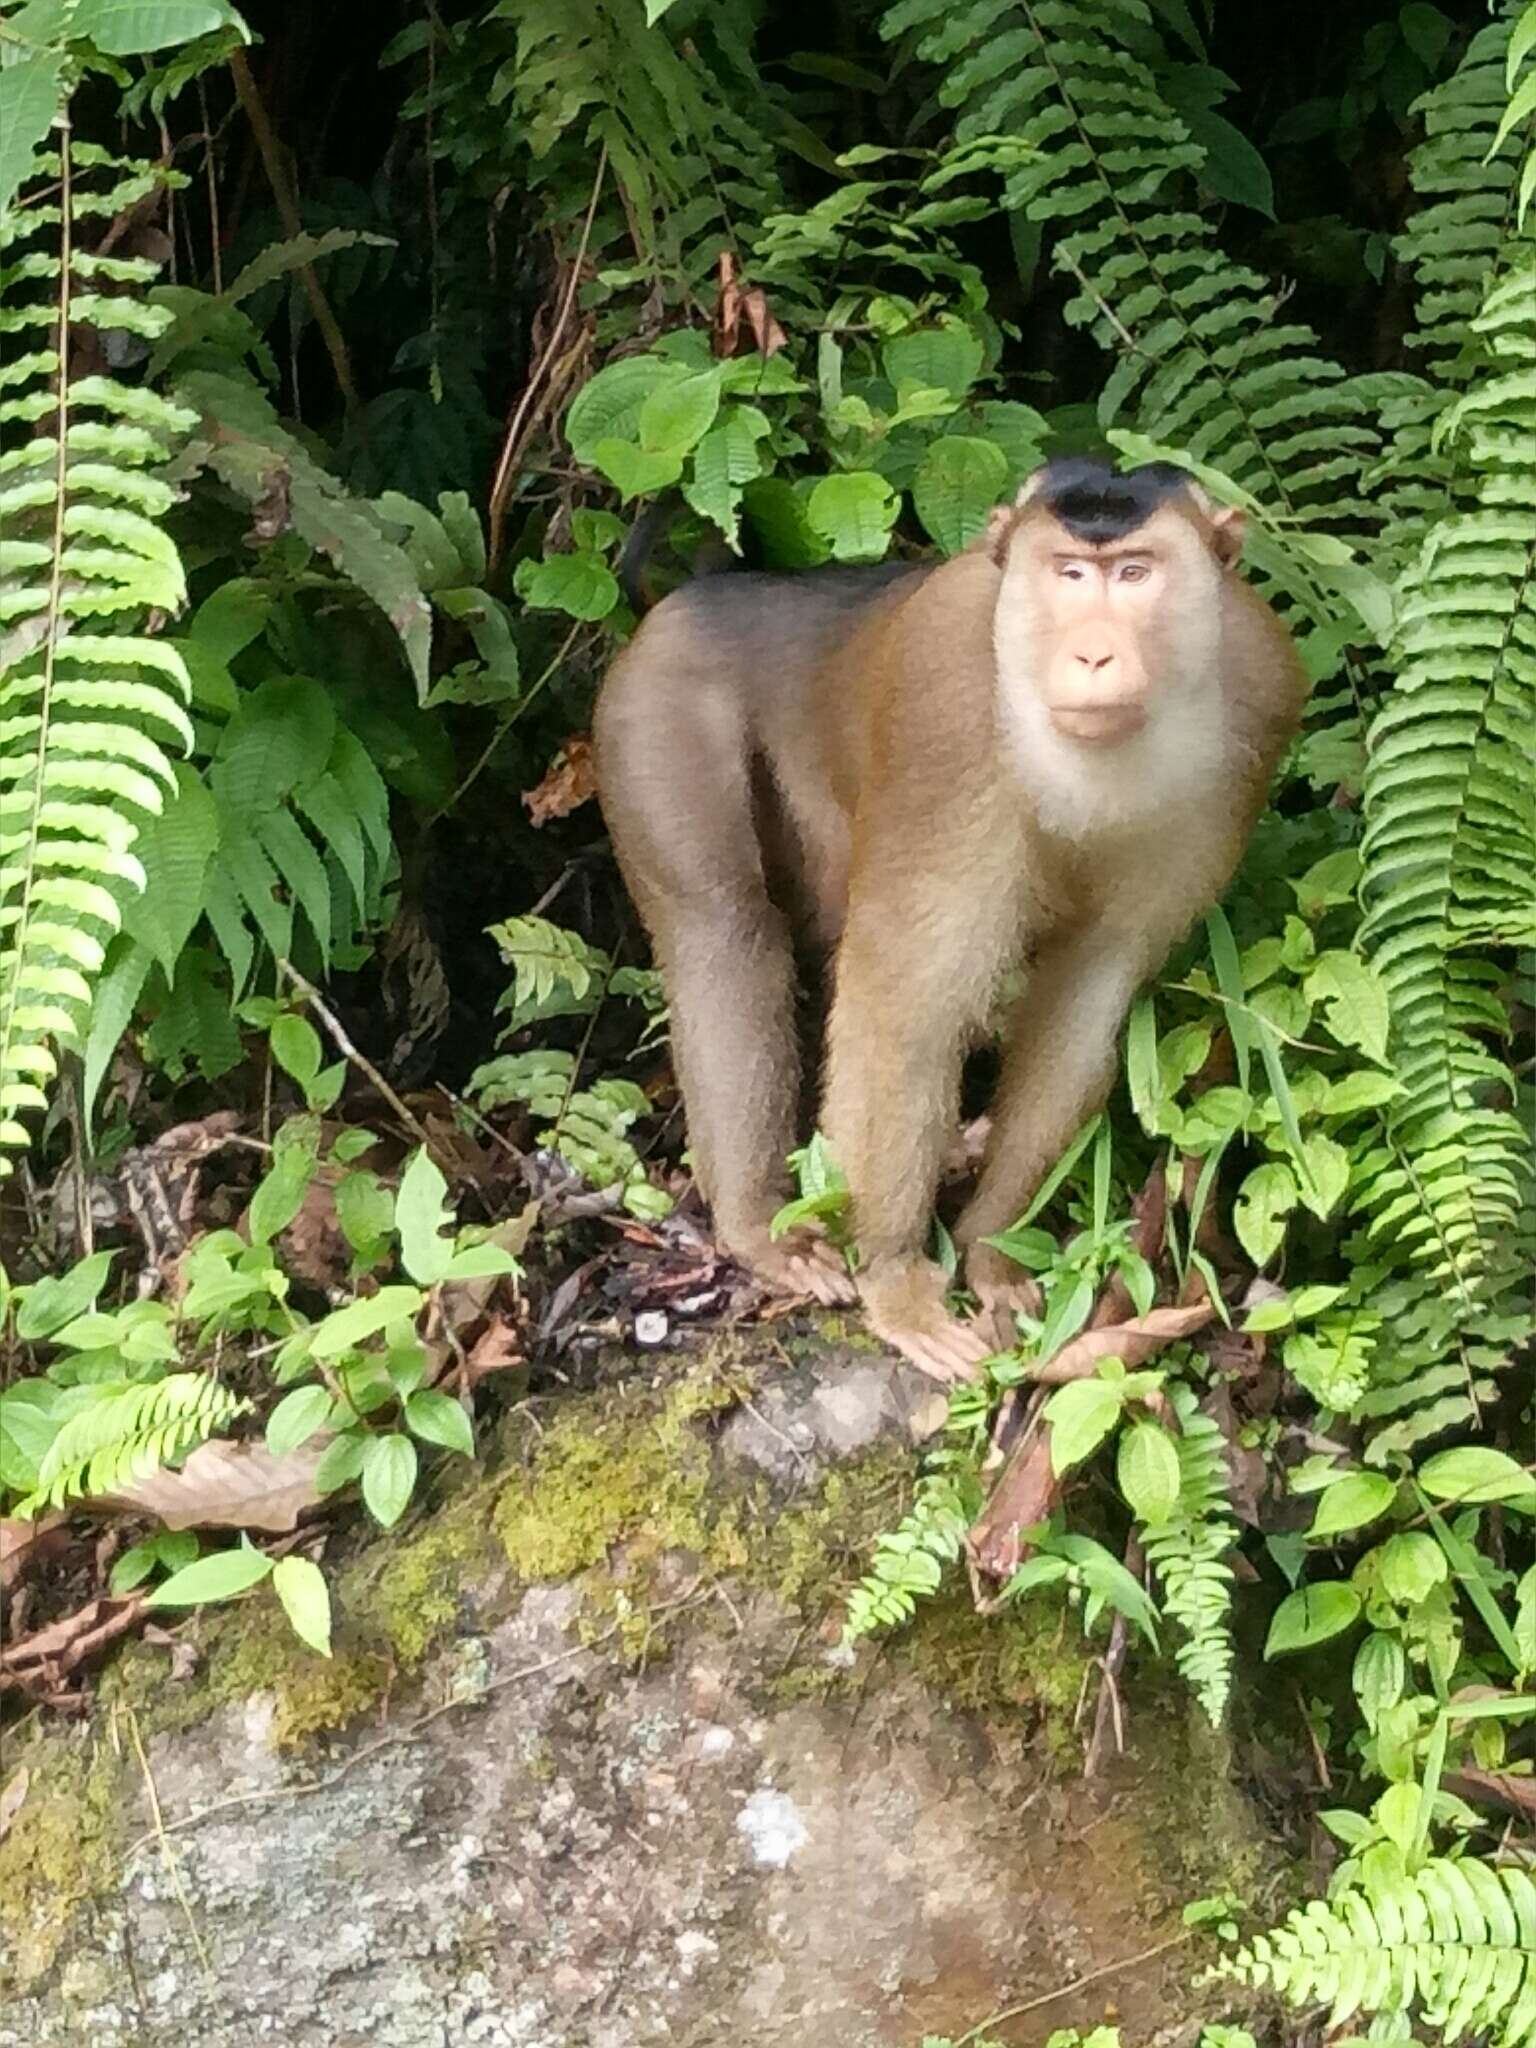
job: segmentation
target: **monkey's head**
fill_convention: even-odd
[[[1160,462],[1121,475],[1100,459],[1070,458],[1048,464],[1026,483],[1012,511],[1000,519],[996,555],[1004,573],[994,626],[1000,685],[1012,712],[1037,733],[1043,724],[1056,741],[1095,751],[1122,748],[1156,723],[1179,725],[1178,706],[1208,699],[1218,638],[1223,580],[1238,562],[1243,542],[1243,514],[1211,503],[1182,471]]]

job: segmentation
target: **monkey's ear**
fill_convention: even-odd
[[[1224,568],[1234,568],[1242,556],[1246,532],[1246,515],[1240,508],[1228,506],[1214,506],[1209,515],[1210,546],[1217,561]]]

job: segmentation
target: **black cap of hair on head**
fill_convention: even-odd
[[[1076,539],[1094,546],[1121,539],[1139,529],[1163,501],[1187,486],[1189,479],[1176,466],[1158,461],[1122,474],[1107,460],[1096,456],[1061,457],[1048,464],[1036,496]]]

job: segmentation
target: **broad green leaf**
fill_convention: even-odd
[[[473,1432],[469,1417],[459,1402],[442,1391],[427,1390],[410,1394],[404,1403],[404,1419],[409,1430],[420,1439],[460,1452],[469,1458],[474,1455]]]
[[[131,1546],[114,1562],[109,1577],[109,1592],[116,1598],[133,1590],[149,1578],[156,1568],[159,1560],[155,1544],[152,1539]]]
[[[1449,1566],[1442,1550],[1433,1537],[1421,1531],[1409,1530],[1391,1536],[1372,1553],[1382,1588],[1394,1600],[1404,1605],[1417,1605],[1448,1580]]]
[[[414,1318],[427,1299],[419,1287],[404,1285],[381,1287],[375,1295],[360,1298],[329,1314],[315,1329],[311,1349],[317,1358],[332,1359],[361,1344],[394,1322]]]
[[[936,326],[894,337],[883,346],[882,361],[887,378],[898,390],[904,385],[941,390],[956,398],[963,396],[981,372],[985,352],[980,338],[961,321],[950,316]]]
[[[992,442],[959,435],[940,437],[931,442],[912,486],[913,504],[926,530],[946,554],[957,554],[985,531],[991,511],[1003,493],[1009,476],[1006,458]]]
[[[361,1475],[367,1439],[359,1427],[343,1433],[327,1446],[315,1471],[314,1484],[317,1494],[323,1498],[356,1480]]]
[[[721,382],[719,371],[712,368],[660,386],[646,397],[640,408],[638,438],[642,450],[648,454],[683,455],[696,446],[713,423],[720,404]]]
[[[273,1570],[272,1560],[247,1544],[206,1555],[169,1576],[148,1594],[148,1607],[188,1607],[232,1598],[264,1580]]]
[[[1319,1217],[1327,1217],[1337,1205],[1347,1189],[1350,1173],[1349,1158],[1342,1145],[1327,1135],[1314,1131],[1303,1139],[1302,1154],[1309,1172],[1311,1185],[1298,1188],[1301,1201]]]
[[[369,1437],[364,1447],[362,1469],[362,1489],[364,1501],[379,1524],[386,1528],[393,1526],[408,1505],[415,1485],[418,1467],[417,1451],[408,1436],[397,1433]]]
[[[36,1487],[44,1459],[64,1417],[60,1407],[64,1392],[45,1379],[27,1378],[0,1393],[0,1485],[27,1494]]]
[[[331,1412],[332,1396],[324,1385],[316,1383],[297,1387],[277,1404],[267,1422],[265,1440],[268,1450],[277,1458],[307,1442],[325,1424]]]
[[[88,1122],[115,1050],[130,1022],[153,963],[149,951],[121,934],[109,950],[106,967],[97,982],[90,1009],[88,1027],[82,1057],[81,1097],[83,1112]]]
[[[1378,971],[1350,951],[1334,950],[1319,955],[1305,981],[1308,998],[1321,1003],[1328,1028],[1338,1043],[1363,1050],[1367,1056],[1385,1064],[1387,1056],[1389,1010],[1387,989]]]
[[[1472,1445],[1448,1450],[1432,1455],[1416,1473],[1417,1484],[1432,1498],[1457,1502],[1502,1503],[1536,1511],[1536,1479],[1508,1455],[1492,1447]]]
[[[1355,1114],[1364,1109],[1377,1107],[1403,1094],[1403,1084],[1390,1074],[1372,1070],[1359,1070],[1331,1082],[1320,1112],[1325,1117],[1343,1117]]]
[[[134,56],[189,42],[226,27],[245,28],[238,14],[222,0],[77,0],[69,30],[73,37],[90,40],[104,53],[117,57]]]
[[[689,374],[683,365],[653,354],[626,357],[605,367],[583,385],[566,412],[565,433],[577,461],[585,467],[597,463],[597,446],[607,440],[633,444],[638,440],[641,409],[647,399],[664,386],[682,381]]]
[[[559,554],[537,561],[520,563],[514,579],[518,593],[531,607],[560,611],[577,620],[594,621],[607,617],[619,600],[619,587],[613,572],[600,557],[591,553]]]
[[[1051,1427],[1050,1447],[1052,1470],[1058,1476],[1089,1457],[1110,1433],[1121,1415],[1124,1401],[1123,1390],[1117,1383],[1097,1377],[1071,1382],[1055,1390],[1045,1405],[1044,1414]]]
[[[1396,1497],[1397,1483],[1383,1474],[1360,1472],[1345,1475],[1327,1488],[1319,1499],[1310,1534],[1315,1539],[1357,1529],[1388,1511]]]
[[[16,1334],[25,1342],[35,1342],[52,1336],[92,1306],[106,1281],[115,1252],[109,1249],[93,1253],[59,1276],[48,1275],[17,1293]]]
[[[830,545],[834,556],[841,561],[879,560],[884,554],[901,503],[888,482],[874,471],[857,471],[824,477],[815,484],[805,507],[810,524]]]
[[[252,1244],[269,1245],[296,1217],[317,1171],[320,1137],[319,1121],[307,1116],[291,1118],[275,1135],[271,1166],[252,1196],[247,1215]]]
[[[592,465],[602,472],[617,488],[624,504],[637,497],[653,495],[680,481],[685,457],[673,451],[653,453],[642,450],[635,443],[610,437],[598,441],[592,452]]]
[[[1272,1619],[1264,1650],[1265,1661],[1284,1654],[1313,1648],[1350,1628],[1362,1611],[1361,1595],[1351,1586],[1335,1581],[1300,1587],[1281,1602]]]
[[[34,155],[44,142],[60,104],[65,57],[55,50],[42,50],[0,71],[0,219],[9,211],[19,186],[31,171]]]
[[[186,629],[188,636],[216,662],[225,666],[264,632],[275,599],[272,589],[250,577],[232,577],[220,583],[196,609]]]
[[[394,1195],[372,1170],[362,1169],[344,1175],[335,1188],[334,1198],[337,1220],[353,1252],[369,1265],[378,1263],[388,1248],[388,1240],[394,1218]]]
[[[1378,1717],[1383,1710],[1394,1705],[1402,1698],[1407,1676],[1406,1656],[1398,1637],[1379,1631],[1374,1631],[1365,1638],[1356,1654],[1352,1672],[1353,1688],[1367,1726],[1374,1731]]]
[[[1285,1236],[1286,1221],[1299,1199],[1295,1177],[1288,1166],[1280,1162],[1268,1162],[1250,1171],[1241,1185],[1234,1205],[1233,1222],[1238,1238],[1256,1265],[1263,1268],[1278,1250]]]
[[[1120,1438],[1117,1456],[1117,1480],[1121,1493],[1139,1521],[1152,1527],[1166,1519],[1178,1503],[1180,1491],[1180,1465],[1176,1447],[1166,1430],[1151,1420],[1134,1423]]]
[[[423,1287],[430,1287],[445,1277],[453,1252],[452,1241],[441,1233],[453,1224],[453,1214],[446,1201],[447,1184],[443,1175],[423,1146],[413,1153],[401,1179],[395,1207],[395,1226],[400,1235],[402,1261],[408,1274]]]
[[[323,1046],[318,1034],[307,1018],[291,1012],[284,1012],[274,1019],[270,1029],[269,1037],[273,1058],[299,1085],[306,1094],[318,1075],[323,1061]]]
[[[324,1575],[313,1561],[296,1553],[278,1560],[272,1571],[273,1585],[295,1632],[304,1642],[326,1658],[331,1656],[331,1602]]]

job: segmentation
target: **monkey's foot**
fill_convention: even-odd
[[[1016,1318],[1021,1313],[1038,1319],[1045,1305],[1040,1287],[1027,1270],[989,1245],[974,1244],[966,1254],[964,1264],[965,1283],[976,1296],[980,1307],[977,1323],[991,1329],[997,1350],[1013,1349],[1019,1338]]]
[[[733,1257],[749,1268],[754,1277],[775,1293],[788,1296],[807,1296],[826,1307],[850,1306],[858,1300],[858,1289],[842,1257],[830,1243],[806,1229],[791,1230],[775,1241],[766,1230],[732,1234],[727,1247]]]
[[[981,1362],[999,1349],[984,1322],[964,1323],[950,1313],[945,1300],[947,1282],[942,1271],[928,1260],[896,1262],[880,1260],[862,1278],[860,1290],[872,1330],[921,1370],[944,1383],[976,1379]]]

